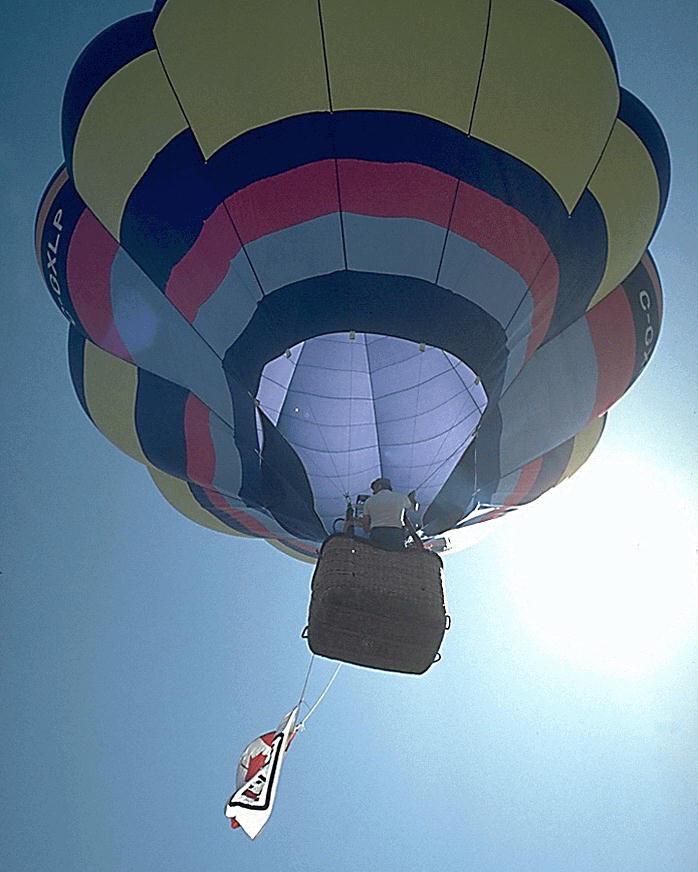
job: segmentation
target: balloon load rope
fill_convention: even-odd
[[[299,731],[304,729],[307,721],[318,707],[330,689],[336,678],[343,664],[339,663],[322,691],[303,719],[298,723],[297,728]],[[316,655],[312,654],[298,703],[298,706],[305,705],[309,705],[305,701],[305,694]]]

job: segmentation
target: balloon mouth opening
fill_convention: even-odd
[[[479,377],[461,360],[443,349],[392,336],[351,331],[321,335],[304,340],[264,366],[256,398],[258,407],[294,449],[304,466],[313,492],[316,511],[329,531],[334,518],[344,514],[346,497],[368,492],[369,483],[379,477],[391,478],[394,490],[406,493],[418,488],[422,512],[428,508],[474,437],[489,400]],[[258,412],[258,438],[263,451],[263,436]]]

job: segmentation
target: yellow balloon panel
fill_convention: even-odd
[[[484,49],[488,7],[488,0],[473,0],[462,2],[439,0],[429,3],[406,2],[402,0],[351,0],[324,0],[322,7],[333,109],[375,109],[411,112],[434,118],[467,132],[469,126]]]
[[[154,483],[162,495],[173,508],[185,517],[194,522],[215,532],[246,538],[250,537],[229,527],[221,522],[213,515],[205,510],[193,497],[187,483],[156,468],[149,465],[148,470]],[[284,554],[306,563],[314,564],[316,559],[302,554],[290,548],[280,541],[271,538],[264,540]]]
[[[570,213],[583,192],[605,145],[618,109],[619,93],[614,68],[600,39],[586,23],[567,8],[551,0],[493,0],[485,58],[471,133],[530,165],[552,185]]]
[[[566,468],[559,481],[561,481],[569,477],[579,470],[584,463],[588,460],[600,439],[603,429],[605,420],[605,416],[594,418],[583,430],[579,432],[575,438],[573,449]]]
[[[154,34],[166,70],[205,158],[245,131],[295,114],[328,110],[328,103],[320,24],[316,0],[206,0],[194,3],[189,0],[169,0],[156,22]]]
[[[200,525],[208,528],[216,532],[239,536],[244,536],[221,522],[213,515],[205,510],[194,498],[186,482],[149,465],[148,470],[154,483],[160,492],[170,505],[182,515]]]
[[[660,191],[655,168],[650,156],[642,142],[634,131],[621,121],[617,120],[605,151],[589,183],[589,189],[599,203],[606,221],[608,238],[608,254],[605,272],[598,289],[589,304],[590,309],[606,296],[625,279],[638,263],[650,240],[658,217],[660,202]]]
[[[265,541],[284,554],[305,563],[312,564],[317,563],[317,559],[303,554],[288,547],[283,543],[281,541],[269,538]]]
[[[72,174],[77,191],[106,228],[118,239],[122,214],[127,200],[136,184],[158,152],[175,136],[186,128],[186,123],[162,68],[156,51],[151,51],[135,59],[120,69],[104,83],[90,100],[79,125],[73,152]]]
[[[86,339],[83,358],[83,386],[85,399],[91,419],[107,439],[132,458],[144,464],[148,462],[141,448],[135,426],[135,402],[138,382],[137,367],[103,350]]]

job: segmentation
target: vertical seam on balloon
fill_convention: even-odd
[[[338,202],[338,213],[342,246],[344,270],[348,269],[346,244],[344,220],[342,204],[341,189],[339,171],[339,163],[336,154],[336,145],[334,131],[333,116],[330,114],[330,135],[332,142],[332,147],[334,154],[335,177]]]
[[[460,371],[454,366],[453,362],[443,349],[439,349],[442,353],[455,373],[458,377],[469,396],[471,400],[482,416],[489,402],[489,396],[483,408],[481,408],[478,402],[471,392],[469,386],[464,380]],[[477,373],[475,377],[479,377]]]
[[[518,379],[523,373],[525,370],[527,365],[530,360],[529,357],[529,361],[525,361],[524,364],[519,371],[512,380],[501,393],[498,399],[498,406],[500,405],[502,400],[510,389],[511,389]]]
[[[421,487],[441,469],[457,452],[466,450],[471,443],[479,427],[482,416],[484,412],[470,391],[461,374],[443,349],[438,349],[443,353],[446,360],[461,382],[469,398],[473,404],[479,415],[476,425],[468,434],[462,442],[442,461],[435,466],[435,467],[417,487]],[[439,446],[434,455],[438,455],[455,424],[444,435]],[[474,409],[457,423],[464,423],[474,412]],[[465,397],[461,404],[461,409],[464,409],[465,403]],[[438,495],[438,492],[433,499],[435,500]]]
[[[258,286],[263,300],[265,296],[264,288],[247,249],[246,244],[243,240],[238,230],[233,216],[230,211],[227,200],[229,198],[223,198],[222,203],[225,212],[229,220],[234,233],[240,245],[242,251]],[[256,300],[257,305],[262,301]]]
[[[424,358],[423,355],[427,353],[425,348],[423,352],[418,347],[419,362],[417,378],[417,393],[415,405],[415,412],[412,421],[412,432],[410,440],[411,444],[410,468],[414,468],[415,442],[417,420],[419,416],[419,403],[422,384],[422,378]]]
[[[371,395],[371,400],[373,408],[373,417],[375,425],[376,437],[376,445],[378,453],[379,471],[379,476],[383,477],[383,465],[380,436],[376,411],[376,405],[373,378],[369,348],[369,344],[366,339],[366,335],[364,332],[363,336],[366,353],[366,358],[368,366],[368,372]]]
[[[441,253],[434,283],[438,285],[448,239],[452,220],[454,214],[459,190],[461,183],[461,179],[456,179],[456,185],[454,191],[451,207],[447,224],[445,228],[444,238]]]
[[[349,432],[347,458],[346,470],[344,482],[345,482],[345,493],[349,493],[351,459],[352,451],[353,406],[354,402],[354,356],[356,345],[350,334],[350,350],[349,373]]]
[[[578,12],[575,12],[589,28],[600,42],[611,62],[615,76],[616,83],[618,87],[618,95],[612,123],[607,136],[592,170],[586,180],[578,201],[586,190],[604,155],[614,130],[617,121],[619,121],[618,113],[620,109],[621,96],[620,95],[621,88],[618,76],[618,72],[616,64],[616,60],[612,52],[612,45],[610,53],[604,41],[596,30],[586,19],[581,17]],[[571,213],[568,213],[568,217],[571,217]]]
[[[334,122],[334,113],[331,89],[331,85],[325,31],[321,5],[321,0],[317,0],[317,9],[321,40],[329,113],[329,129],[335,172],[335,177],[338,205],[338,213],[342,245],[344,270],[347,270],[347,255],[341,191]]]
[[[326,83],[327,95],[330,114],[333,110],[330,79],[325,33],[321,4],[321,0],[317,0],[317,9],[320,32]]]
[[[532,293],[532,289],[546,264],[552,256],[552,252],[549,250],[532,279],[528,284],[512,314],[504,327],[505,335],[508,330],[527,296],[531,296],[533,303],[531,314],[531,330],[529,335],[532,335],[534,327],[533,322],[537,308],[535,299]],[[527,361],[531,356],[527,348],[526,357]],[[533,351],[537,350],[543,342],[541,341]],[[557,301],[557,293],[553,308],[553,312]],[[550,320],[552,320],[552,311],[551,316]]]
[[[153,41],[160,64],[171,91],[175,99],[189,130],[190,130],[205,163],[207,163],[204,153],[194,132],[193,128],[168,72],[163,58],[153,32]]]
[[[478,424],[468,433],[464,440],[439,463],[429,473],[417,486],[414,490],[417,490],[425,485],[434,476],[438,473],[441,468],[451,461],[454,456],[460,453],[461,457],[472,443],[479,425],[479,419]],[[443,489],[446,482],[445,480],[441,487],[431,502],[430,505],[436,500]],[[449,433],[446,433],[440,447],[441,448]],[[460,456],[451,471],[452,473],[460,460]],[[461,420],[465,421],[472,413]]]
[[[470,137],[474,121],[480,87],[484,69],[488,42],[492,10],[492,4],[493,0],[489,0],[487,18],[485,30],[485,34],[482,49],[481,60],[471,113],[467,130],[467,133]]]
[[[620,103],[619,100],[615,114],[607,136],[597,159],[583,186],[581,194],[577,201],[583,196],[584,192],[588,190],[588,186],[599,166],[605,154],[617,122],[619,120],[617,114]],[[598,204],[604,217],[605,224],[605,213],[600,203]],[[608,244],[608,225],[606,225],[607,231],[607,246]],[[572,213],[568,213],[568,218],[570,218]],[[594,195],[590,190],[589,192],[593,197]],[[608,257],[608,248],[607,255]]]
[[[505,333],[507,332],[527,296],[531,294],[531,288],[540,274],[545,264],[550,256],[550,252],[548,252],[534,275],[532,280],[528,283],[517,304],[508,320],[504,326]],[[533,311],[535,311],[535,307],[534,305]]]

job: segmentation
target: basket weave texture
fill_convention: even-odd
[[[417,674],[425,672],[434,661],[442,641],[446,623],[441,560],[437,554],[420,549],[408,549],[403,552],[391,552],[380,549],[361,539],[339,534],[325,540],[313,577],[308,622],[308,644],[313,653],[336,660],[383,670]]]

